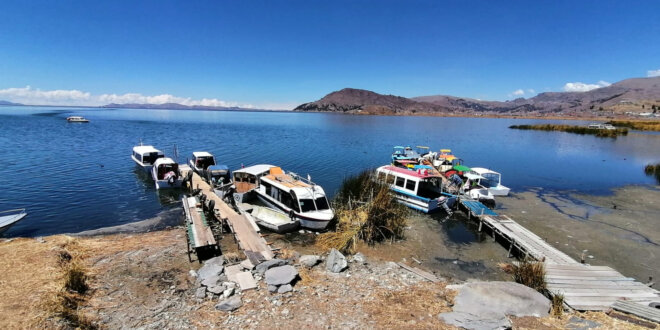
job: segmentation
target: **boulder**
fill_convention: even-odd
[[[221,294],[227,289],[222,285],[216,285],[212,286],[208,286],[206,289],[210,292],[217,295]]]
[[[268,291],[272,293],[277,292],[278,288],[278,286],[274,285],[268,285],[267,288],[268,286]]]
[[[254,269],[255,267],[249,259],[244,259],[240,264],[243,268],[250,271]]]
[[[203,286],[209,287],[214,286],[220,285],[225,281],[227,280],[226,276],[222,275],[215,275],[203,279],[199,278],[201,279],[200,284]]]
[[[299,258],[299,264],[306,267],[310,268],[313,267],[319,263],[321,259],[319,256],[315,255],[304,255]]]
[[[235,290],[234,288],[226,288],[228,289],[224,290],[222,294],[224,298],[227,298],[233,295]]]
[[[368,263],[366,257],[361,253],[359,252],[354,255],[353,254],[352,261],[353,263],[364,264]]]
[[[205,265],[217,265],[222,266],[224,263],[224,256],[218,256],[213,258],[212,258],[205,261],[204,262]]]
[[[215,307],[216,310],[229,311],[233,311],[237,309],[242,306],[242,301],[240,297],[241,296],[235,295],[233,296],[225,299],[219,302]]]
[[[338,273],[342,271],[348,267],[348,264],[345,256],[335,249],[332,249],[326,259],[326,269],[331,272]]]
[[[220,275],[223,272],[224,268],[223,266],[212,263],[210,264],[206,264],[200,268],[197,272],[198,277],[202,282],[206,280],[205,279]]]
[[[551,303],[545,296],[526,286],[512,282],[471,282],[463,285],[459,288],[459,292],[454,300],[453,312],[438,315],[445,323],[468,329],[483,329],[506,328],[511,326],[508,315],[519,316],[529,316],[542,317],[548,315]]]
[[[269,269],[273,267],[277,267],[281,266],[286,265],[287,261],[280,259],[273,259],[264,262],[256,266],[256,272],[261,275],[265,275],[263,274]]]
[[[292,287],[290,284],[284,284],[286,285],[281,285],[277,290],[278,293],[286,293],[292,291],[293,288]]]
[[[297,270],[293,266],[289,265],[280,266],[268,269],[265,273],[265,282],[270,285],[275,285],[277,286],[291,283],[298,275]]]
[[[204,299],[206,296],[206,288],[204,287],[199,287],[195,292],[195,297],[199,299]]]

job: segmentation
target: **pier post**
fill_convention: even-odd
[[[510,244],[510,246],[508,250],[508,258],[511,258],[512,256],[511,252],[512,252],[513,245],[514,245],[512,241]]]
[[[480,219],[479,228],[478,226],[478,231],[480,232],[482,231],[483,219]]]

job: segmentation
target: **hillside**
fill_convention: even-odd
[[[298,111],[335,112],[369,114],[393,114],[482,115],[543,116],[573,116],[582,117],[622,115],[628,112],[636,113],[651,112],[654,106],[660,108],[660,77],[652,78],[635,78],[624,80],[608,86],[585,92],[545,92],[528,99],[520,98],[510,101],[487,101],[443,95],[425,96],[410,98],[391,95],[384,95],[365,90],[346,88],[329,94],[317,101],[303,104],[293,110]]]
[[[0,100],[0,106],[20,106],[24,104],[10,102],[8,101]]]
[[[201,106],[199,105],[189,106],[176,103],[152,104],[146,104],[130,103],[120,104],[112,103],[107,105],[101,106],[101,108],[119,108],[142,109],[158,109],[181,110],[257,110],[257,109],[234,107],[210,106]]]

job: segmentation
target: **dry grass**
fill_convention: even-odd
[[[554,131],[559,131],[572,133],[579,134],[587,134],[594,135],[598,137],[611,137],[615,138],[620,135],[624,135],[624,136],[628,134],[628,128],[619,128],[611,130],[603,129],[595,129],[582,126],[566,125],[542,124],[540,125],[513,125],[508,128],[514,129],[529,130]]]
[[[0,243],[0,284],[2,288],[0,292],[0,323],[5,328],[41,328],[54,326],[51,310],[48,305],[58,294],[61,290],[63,285],[63,275],[61,270],[60,257],[62,246],[66,245],[70,238],[62,235],[47,238],[46,242],[40,243],[33,239],[22,238]]]
[[[384,290],[380,291],[376,294],[376,299],[365,304],[364,309],[370,317],[376,321],[379,328],[393,328],[397,329],[408,328],[438,328],[440,325],[437,316],[439,313],[450,312],[456,292],[445,289],[445,284],[435,285],[431,286],[425,283],[412,286],[403,290],[395,291]],[[442,328],[450,328],[444,324]]]
[[[529,287],[541,293],[545,294],[546,290],[545,274],[545,270],[543,262],[531,261],[526,259],[516,264],[501,263],[497,265],[505,272],[512,275],[515,282]]]
[[[319,236],[316,241],[316,245],[326,250],[334,248],[345,253],[354,253],[359,240],[371,245],[389,239],[400,239],[404,237],[404,233],[407,222],[408,211],[406,207],[396,202],[387,184],[377,181],[373,176],[374,170],[367,170],[355,176],[345,179],[332,203],[336,213],[337,221],[336,231],[325,233]]]
[[[636,130],[649,131],[660,131],[660,121],[656,120],[652,121],[648,120],[644,121],[623,121],[615,120],[607,123],[619,127],[625,127]]]
[[[556,317],[560,317],[563,315],[564,307],[564,296],[561,294],[555,294],[552,296],[552,300],[551,315],[552,315]]]

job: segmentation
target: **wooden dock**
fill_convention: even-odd
[[[606,310],[611,309],[615,302],[623,300],[645,306],[652,302],[660,302],[660,292],[632,278],[626,277],[610,267],[582,264],[546,242],[541,238],[507,216],[498,214],[492,210],[483,210],[487,207],[477,201],[463,198],[458,201],[470,218],[479,222],[479,231],[486,227],[490,230],[494,238],[499,235],[508,245],[509,257],[514,248],[526,257],[544,262],[546,273],[545,277],[548,290],[551,294],[563,294],[565,305],[576,310]]]
[[[225,221],[231,229],[239,246],[244,252],[247,258],[255,265],[267,260],[271,260],[274,256],[271,249],[263,237],[260,235],[258,226],[243,215],[238,213],[218,196],[215,193],[210,185],[203,180],[200,176],[193,172],[191,185],[193,189],[200,189],[201,193],[205,195],[207,200],[213,200],[215,204],[214,209],[214,213],[219,216],[220,220]],[[181,171],[190,171],[185,168]]]

